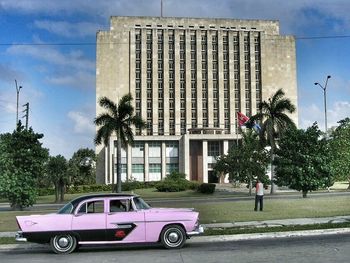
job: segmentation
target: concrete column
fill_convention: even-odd
[[[132,147],[133,146],[129,145],[127,147],[127,180],[130,180],[132,176]]]
[[[207,94],[208,98],[207,103],[208,125],[208,127],[213,127],[213,53],[212,44],[213,46],[212,37],[216,35],[216,31],[207,31],[207,61],[206,59],[207,65]],[[218,77],[216,81],[218,82]]]
[[[224,140],[223,143],[223,154],[227,154],[229,149],[229,144],[228,140]]]
[[[167,143],[163,142],[161,144],[161,177],[163,180],[166,176],[166,144]]]
[[[144,180],[145,182],[149,181],[149,151],[148,142],[145,142],[144,147]]]
[[[174,66],[175,70],[174,75],[174,88],[175,108],[175,135],[179,135],[181,134],[180,115],[180,54],[180,33],[177,29],[175,32],[174,47],[174,54],[175,52],[174,59]]]
[[[219,126],[222,130],[223,129],[225,128],[225,124],[224,105],[224,100],[225,98],[224,93],[224,89],[223,62],[223,32],[219,30],[218,35],[218,70],[219,74],[218,81],[219,98],[218,113]],[[229,86],[229,79],[227,79],[227,83]]]
[[[110,179],[109,166],[109,154],[108,150],[109,152],[108,146],[105,146],[104,149],[104,156],[105,156],[104,161],[105,163],[104,168],[105,172],[104,170],[105,177],[104,175],[105,184],[110,184],[111,178]]]
[[[152,49],[152,98],[152,131],[153,135],[158,135],[158,39],[157,30],[155,29],[153,30],[152,31],[152,40],[153,44]]]
[[[142,29],[141,34],[141,116],[143,120],[147,120],[147,43],[147,31],[146,29]],[[141,131],[142,134],[147,134],[146,128]]]
[[[235,132],[236,114],[235,110],[234,81],[234,56],[233,41],[233,37],[234,35],[232,31],[229,31],[228,41],[229,45],[229,78],[230,76],[229,83],[229,101],[230,121],[230,134],[234,134]]]
[[[246,113],[246,109],[245,102],[246,102],[245,97],[245,68],[244,49],[244,33],[245,32],[241,31],[239,33],[239,52],[240,58],[239,56],[240,72],[240,80],[239,78],[240,84],[240,111],[245,114]]]
[[[184,134],[181,139],[179,145],[179,152],[180,172],[182,172],[186,174],[186,179],[189,180],[190,180],[191,176],[190,175],[190,171],[189,167],[190,161],[189,155],[190,157],[189,150],[189,136],[188,134]]]
[[[202,149],[203,163],[202,162],[203,168],[203,183],[208,183],[208,165],[207,161],[208,155],[208,142],[207,140],[203,140],[202,145],[203,145]]]
[[[251,105],[252,115],[253,115],[257,112],[256,97],[256,78],[255,69],[256,71],[255,62],[255,35],[259,33],[251,32],[250,33],[250,63],[251,89]]]
[[[197,57],[196,64],[197,69],[196,73],[197,81],[197,127],[203,127],[202,114],[202,54],[201,49],[202,51],[201,42],[201,31],[197,30],[196,33],[196,47],[197,51],[196,55]]]
[[[163,81],[164,86],[163,87],[164,93],[163,91],[164,97],[163,96],[164,105],[163,109],[164,115],[164,135],[169,135],[169,37],[168,30],[164,30],[163,39],[164,47],[163,52],[163,66],[164,70]]]
[[[191,128],[192,119],[191,116],[191,43],[190,30],[186,30],[185,43],[186,49],[185,47],[186,61],[186,79],[185,77],[186,85],[186,132],[187,134],[187,130]]]

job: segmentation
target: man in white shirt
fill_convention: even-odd
[[[257,178],[256,188],[255,205],[254,211],[257,211],[258,209],[258,203],[259,205],[260,211],[263,211],[263,204],[264,188],[263,183],[258,179]]]

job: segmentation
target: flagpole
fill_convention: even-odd
[[[161,0],[161,17],[163,17],[163,0]]]

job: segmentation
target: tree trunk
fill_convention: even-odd
[[[252,194],[252,181],[250,178],[249,183],[249,196],[253,195]]]
[[[116,191],[117,193],[121,193],[122,192],[121,185],[121,141],[119,137],[118,136],[117,145],[117,184]]]
[[[350,190],[350,177],[348,177],[348,180],[349,184],[347,189]]]
[[[274,181],[275,174],[274,167],[274,163],[273,165],[274,159],[274,148],[275,147],[271,146],[271,150],[270,154],[271,154],[270,158],[272,159],[270,159],[271,165],[271,187],[270,194],[275,194],[276,191]]]
[[[63,202],[64,200],[65,188],[65,184],[62,182],[61,181],[60,188],[60,202]]]
[[[307,198],[307,196],[308,190],[302,190],[302,194],[303,198]]]
[[[55,187],[55,203],[58,203],[59,201],[59,184],[56,182],[54,183]]]

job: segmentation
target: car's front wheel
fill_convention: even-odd
[[[164,228],[161,233],[161,242],[164,247],[170,249],[177,249],[182,247],[185,243],[186,239],[186,235],[184,230],[181,226],[177,225],[169,225]]]
[[[60,254],[68,254],[72,252],[76,249],[77,245],[77,238],[69,234],[59,234],[61,235],[57,235],[51,238],[50,243],[51,248],[55,253]]]

